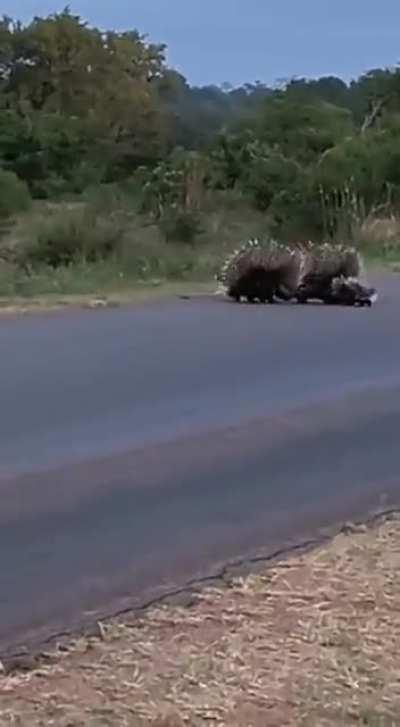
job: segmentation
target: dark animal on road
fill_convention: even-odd
[[[244,298],[251,303],[256,301],[273,303],[276,297],[286,300],[290,300],[296,292],[300,279],[303,253],[297,249],[292,249],[271,240],[261,245],[257,240],[250,240],[228,258],[224,264],[220,273],[217,277],[223,291],[231,298],[239,302]]]
[[[347,278],[343,276],[331,279],[331,276],[317,275],[309,276],[306,282],[301,284],[296,294],[297,301],[304,304],[311,300],[318,300],[326,304],[346,305],[351,306],[370,307],[377,299],[377,292],[375,288],[364,286],[357,278]]]
[[[239,303],[244,298],[249,302],[274,303],[276,299],[288,301],[293,300],[304,303],[312,299],[331,304],[370,306],[377,298],[376,291],[359,280],[363,275],[363,264],[360,254],[355,248],[331,244],[315,245],[311,243],[297,247],[291,248],[270,240],[265,243],[249,241],[227,259],[219,275],[220,290]]]

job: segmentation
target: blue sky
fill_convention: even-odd
[[[400,0],[264,0],[148,0],[71,0],[70,9],[101,28],[127,29],[135,27],[155,41],[165,42],[169,49],[168,55],[169,63],[184,73],[191,83],[200,84],[230,82],[235,85],[245,82],[259,80],[269,83],[295,76],[313,76],[333,74],[349,79],[371,68],[394,65],[400,61]],[[48,0],[3,0],[1,12],[26,22],[33,15],[44,15],[61,10],[66,3]]]

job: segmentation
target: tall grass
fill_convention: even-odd
[[[196,217],[197,229],[193,239],[179,236],[179,225],[173,234],[166,235],[162,225],[138,213],[128,191],[103,190],[94,190],[79,201],[59,204],[40,204],[31,212],[20,217],[16,225],[3,237],[0,246],[10,253],[9,258],[17,264],[0,266],[0,296],[20,296],[81,294],[123,290],[139,284],[166,281],[211,281],[228,252],[248,238],[265,234],[269,228],[265,215],[252,211],[243,200],[231,194],[212,195],[205,201],[204,208]]]
[[[400,263],[400,218],[393,214],[387,217],[371,216],[364,220],[359,226],[354,228],[353,232],[354,242],[364,253],[368,257],[373,260],[389,263]]]
[[[400,261],[400,216],[394,209],[389,200],[384,204],[368,209],[362,196],[356,193],[350,184],[338,190],[334,189],[328,195],[320,189],[320,199],[325,236],[340,242],[345,242],[356,245],[364,254],[367,258],[383,262]]]
[[[76,295],[123,291],[144,284],[158,284],[164,281],[211,281],[227,254],[248,238],[265,236],[270,230],[270,221],[265,213],[254,210],[240,193],[232,191],[207,193],[202,200],[202,207],[193,218],[178,219],[172,215],[167,219],[167,235],[164,222],[140,213],[135,186],[127,184],[123,187],[114,185],[88,190],[85,195],[73,201],[55,204],[38,203],[29,211],[20,215],[15,225],[4,227],[0,245],[0,296]],[[400,218],[394,215],[380,216],[371,212],[367,215],[361,201],[346,191],[323,200],[327,232],[334,230],[333,240],[355,243],[371,260],[400,261]]]

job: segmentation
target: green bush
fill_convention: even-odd
[[[298,242],[310,239],[318,241],[325,238],[328,231],[325,223],[324,210],[321,198],[321,191],[315,183],[313,170],[306,170],[299,173],[296,179],[288,186],[283,188],[275,194],[268,210],[271,222],[270,229],[272,236],[287,242]]]
[[[301,173],[297,164],[292,160],[286,159],[283,155],[278,152],[270,151],[269,153],[265,153],[261,156],[251,160],[246,171],[242,176],[241,186],[247,195],[249,195],[256,208],[262,211],[268,210],[275,196],[285,190],[291,190],[296,183],[298,178]]]
[[[172,209],[160,220],[159,225],[161,231],[166,241],[169,242],[181,243],[187,245],[193,245],[198,237],[203,231],[199,215],[193,212],[182,210],[174,210]]]
[[[26,184],[17,177],[13,172],[0,169],[0,219],[5,219],[28,209],[31,203],[31,198]]]
[[[106,259],[118,251],[124,235],[124,227],[123,220],[116,215],[102,216],[86,205],[72,206],[66,205],[53,210],[49,208],[31,220],[26,220],[22,232],[20,230],[18,247],[20,260],[33,266],[46,265],[55,268],[68,265],[74,262],[81,261],[93,262]]]
[[[140,196],[141,190],[135,179],[130,179],[118,184],[114,183],[95,185],[90,185],[78,199],[87,203],[100,214],[123,212],[127,215],[137,218],[140,212],[140,207],[141,201]]]

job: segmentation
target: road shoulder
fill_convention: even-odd
[[[0,298],[0,316],[9,316],[35,314],[63,310],[72,310],[83,309],[100,310],[125,306],[138,305],[170,298],[187,299],[198,296],[215,294],[216,284],[212,282],[199,283],[177,282],[161,283],[156,285],[146,284],[121,291],[111,292],[105,294],[59,295],[47,295],[32,297]]]
[[[206,588],[180,605],[157,606],[140,617],[130,615],[99,625],[99,637],[83,638],[45,655],[38,666],[26,673],[3,674],[0,683],[0,725],[152,725],[175,727],[182,725],[217,725],[266,727],[270,725],[379,725],[385,727],[399,723],[400,711],[400,619],[398,574],[400,567],[400,518],[396,513],[369,526],[348,527],[333,540],[311,552],[291,557],[244,578],[233,579],[227,587]]]

